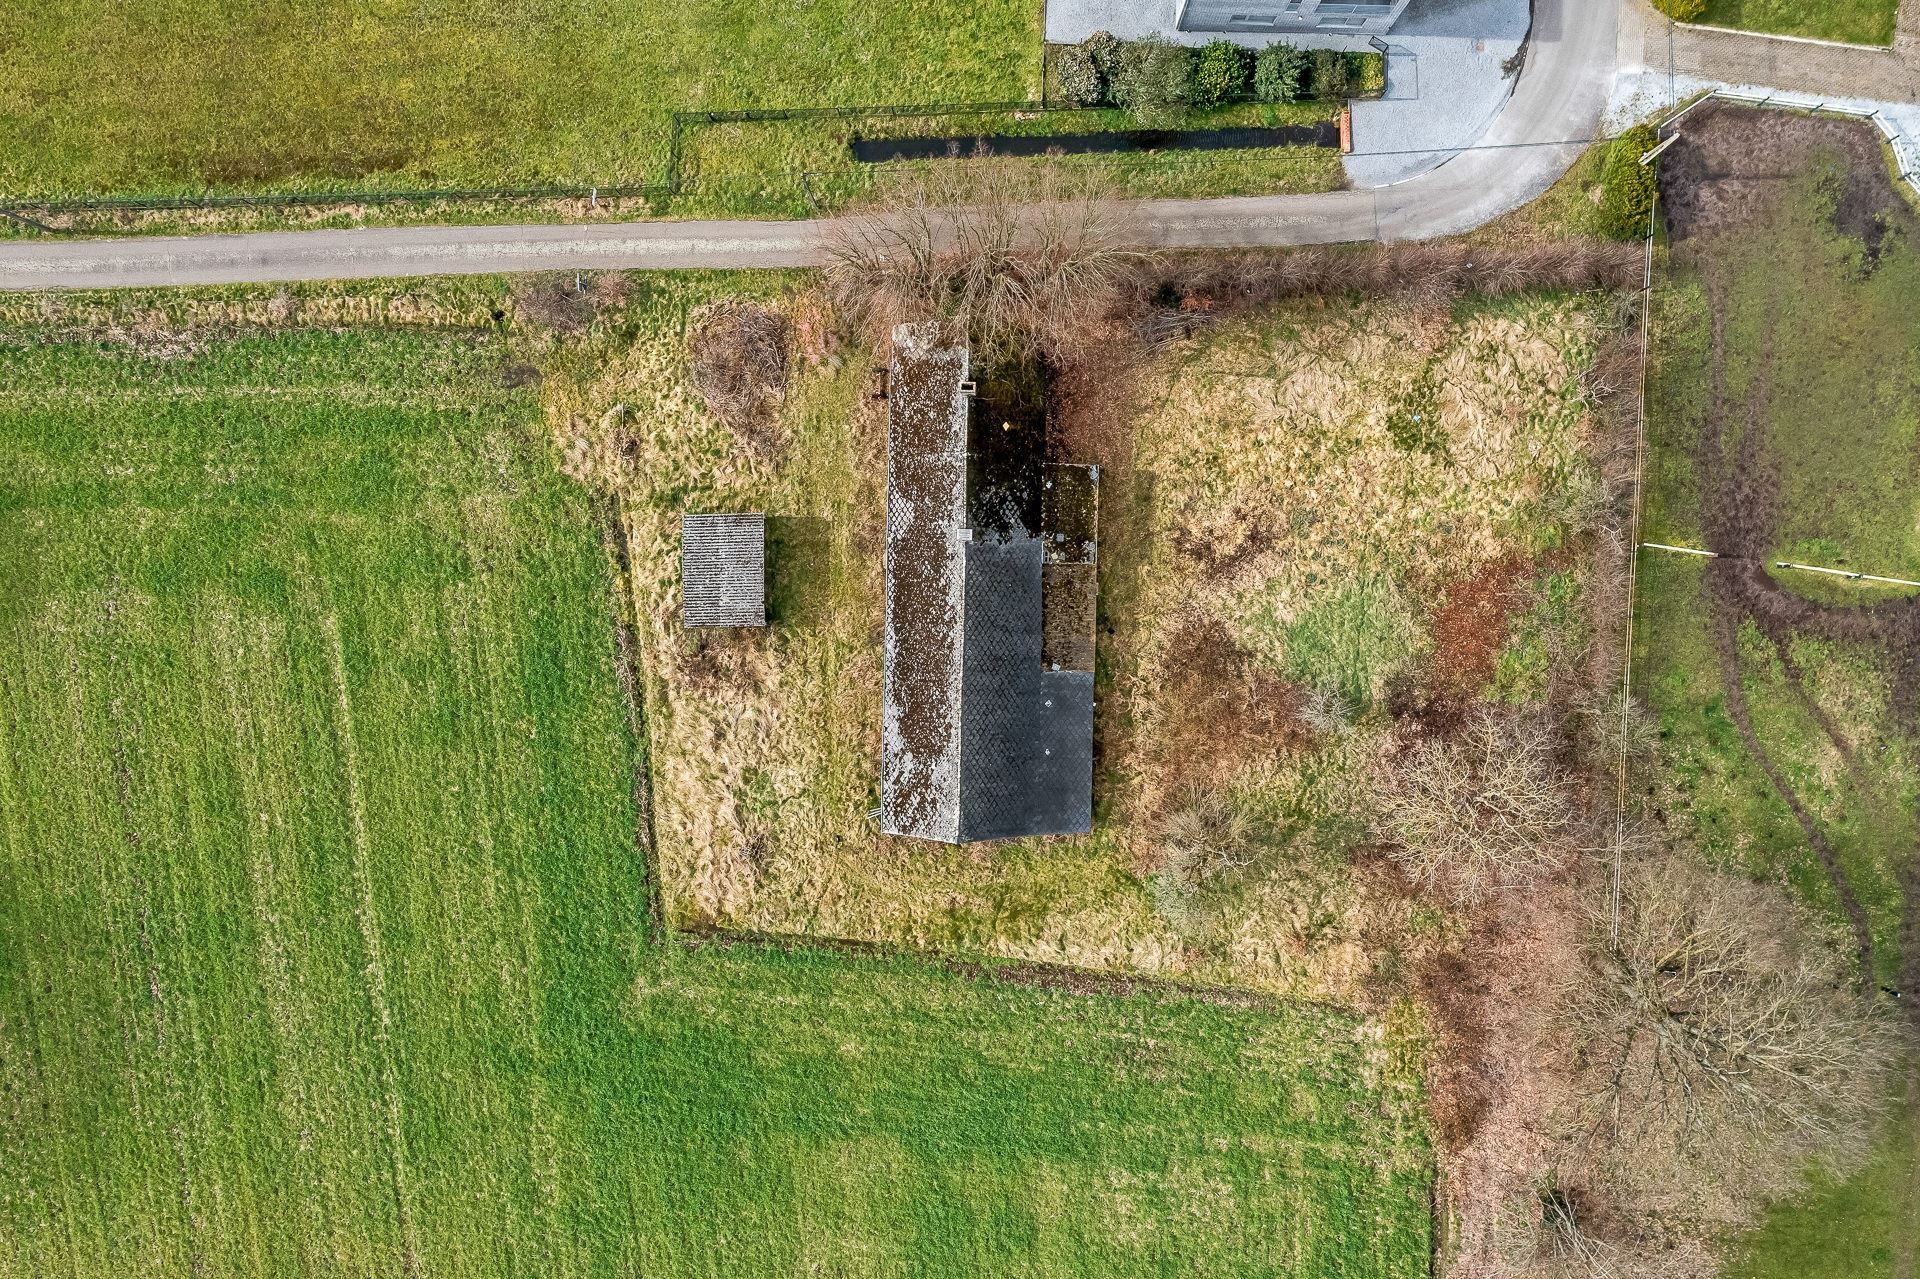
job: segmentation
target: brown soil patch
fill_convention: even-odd
[[[1532,559],[1516,554],[1497,560],[1468,577],[1451,583],[1429,621],[1434,645],[1428,678],[1437,691],[1463,700],[1478,694],[1493,677],[1499,656],[1508,642],[1512,615],[1525,601],[1525,587],[1536,571]]]
[[[1812,156],[1823,151],[1844,157],[1834,216],[1836,229],[1866,240],[1872,253],[1884,231],[1879,214],[1907,208],[1887,170],[1879,132],[1861,121],[1805,116],[1782,110],[1763,110],[1712,100],[1693,110],[1682,123],[1680,139],[1659,163],[1660,197],[1674,241],[1736,230],[1762,215],[1786,188],[1805,179]]]
[[[1219,620],[1190,621],[1171,639],[1162,662],[1163,704],[1169,709],[1152,746],[1154,775],[1161,795],[1222,785],[1249,762],[1300,747],[1311,740],[1311,733],[1300,717],[1305,695],[1299,688],[1267,671],[1249,651],[1239,645]]]

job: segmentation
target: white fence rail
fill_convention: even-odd
[[[1869,110],[1834,103],[1816,95],[1781,91],[1755,95],[1724,89],[1714,89],[1664,119],[1659,127],[1664,130],[1676,124],[1702,102],[1714,98],[1756,106],[1803,111],[1814,114],[1834,114],[1872,121],[1882,132],[1893,154],[1898,175],[1920,195],[1920,145],[1903,133],[1878,109]]]

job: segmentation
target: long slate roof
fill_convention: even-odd
[[[1014,519],[993,529],[969,527],[967,350],[943,343],[938,325],[896,328],[890,372],[884,699],[881,827],[889,833],[954,843],[1091,830],[1092,749],[1091,597],[1074,601],[1087,615],[1087,642],[1043,653],[1052,568],[1063,560],[1085,565],[1073,589],[1091,592],[1093,543],[1089,505],[1086,527],[1056,541]],[[1097,476],[1088,468],[1064,468],[1046,473],[1090,493]]]

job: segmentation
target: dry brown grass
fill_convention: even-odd
[[[1138,641],[1146,697],[1166,643],[1195,617],[1218,616],[1240,644],[1277,669],[1284,665],[1284,628],[1343,583],[1385,574],[1429,590],[1513,553],[1524,513],[1583,473],[1584,411],[1567,393],[1595,340],[1595,321],[1572,305],[1542,303],[1454,323],[1447,314],[1302,302],[1273,323],[1224,331],[1180,354],[1168,375],[1141,391],[1146,408],[1138,422],[1138,467],[1153,476],[1151,530],[1136,613],[1146,621]],[[1430,450],[1404,447],[1406,405],[1421,404]],[[1134,714],[1150,733],[1153,710],[1141,703]]]
[[[781,442],[777,410],[786,398],[789,372],[791,327],[785,316],[767,306],[728,297],[701,308],[693,315],[688,338],[688,353],[692,380],[711,411],[731,428],[742,445],[764,460],[777,455]]]

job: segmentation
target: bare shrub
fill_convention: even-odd
[[[1082,341],[1087,330],[1099,324],[1122,277],[1148,256],[1121,246],[1121,223],[1101,176],[1056,165],[1021,167],[1020,162],[981,161],[936,171],[897,193],[873,215],[843,220],[831,249],[827,280],[838,311],[877,335],[900,322],[944,318],[966,328],[976,346],[990,353],[1050,352]]]
[[[1483,899],[1496,890],[1535,883],[1561,870],[1574,851],[1577,811],[1570,780],[1554,763],[1554,737],[1546,721],[1537,715],[1482,706],[1467,717],[1456,739],[1423,739],[1389,766],[1377,834],[1394,845],[1393,857],[1414,879],[1466,905]]]
[[[788,382],[790,326],[783,315],[757,304],[737,299],[723,299],[701,308],[692,318],[688,344],[692,381],[711,411],[725,423],[748,450],[764,460],[777,455],[779,447],[777,408],[785,399]]]
[[[1157,906],[1179,932],[1203,932],[1211,917],[1209,899],[1234,872],[1249,866],[1260,850],[1264,835],[1242,806],[1225,790],[1191,791],[1159,818],[1154,831],[1159,847],[1159,866],[1149,882]]]
[[[1347,736],[1352,731],[1354,722],[1358,717],[1358,710],[1346,696],[1336,689],[1316,687],[1308,690],[1301,706],[1301,718],[1313,732],[1323,737],[1335,738]]]
[[[1892,1027],[1851,988],[1836,953],[1818,938],[1806,911],[1777,888],[1716,873],[1692,856],[1666,855],[1634,863],[1623,880],[1617,935],[1610,900],[1594,910],[1585,964],[1565,1002],[1567,1029],[1579,1046],[1577,1133],[1600,1152],[1599,1165],[1620,1193],[1650,1204],[1693,1201],[1702,1187],[1717,1190],[1735,1207],[1792,1190],[1809,1161],[1842,1173],[1862,1160],[1884,1099],[1884,1082],[1897,1048]]]
[[[523,322],[558,334],[571,335],[584,332],[603,311],[618,306],[626,297],[629,282],[623,273],[613,272],[592,275],[548,274],[517,277],[511,285],[511,294],[516,317]]]

